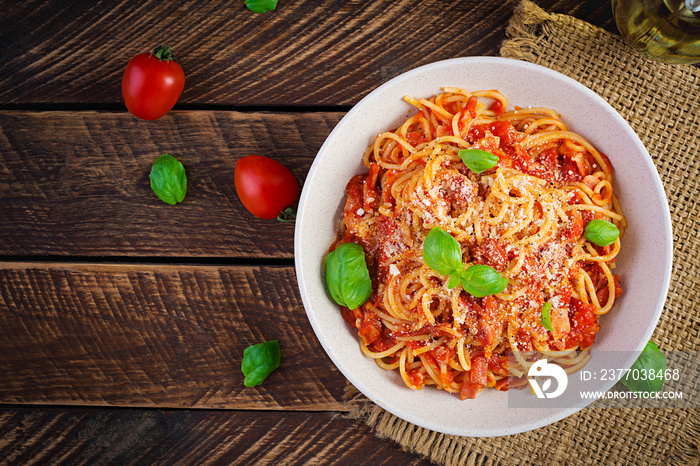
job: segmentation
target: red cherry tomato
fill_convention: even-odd
[[[299,193],[298,184],[292,173],[281,163],[268,157],[257,155],[250,155],[238,160],[235,168],[234,179],[236,191],[243,205],[255,216],[266,219],[276,218],[284,210],[296,201]]]
[[[127,108],[134,116],[147,120],[156,120],[169,112],[178,100],[184,88],[185,76],[181,66],[175,61],[172,51],[169,46],[158,46],[149,53],[141,53],[132,58],[127,65],[122,80],[122,95]]]

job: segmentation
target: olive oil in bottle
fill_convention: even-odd
[[[653,59],[667,63],[684,64],[700,62],[700,0],[612,0],[613,11],[618,29],[627,42]]]

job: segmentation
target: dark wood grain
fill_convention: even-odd
[[[507,23],[518,1],[448,0],[342,0],[281,2],[274,12],[258,15],[249,12],[242,1],[185,1],[174,4],[128,0],[86,3],[35,0],[4,5],[0,28],[0,76],[0,103],[121,103],[120,85],[123,69],[132,56],[164,42],[173,46],[188,78],[180,103],[185,104],[247,105],[351,105],[383,82],[417,66],[453,57],[497,54]],[[588,2],[540,0],[541,6],[552,11],[575,13],[578,17],[609,25],[612,21],[609,2],[595,1]]]
[[[301,303],[293,267],[99,265],[89,264],[6,264],[0,271],[0,403],[70,404],[157,407],[256,409],[339,410],[346,381],[326,355],[314,334]],[[275,339],[280,342],[283,358],[281,366],[259,387],[244,387],[240,368],[243,350],[250,345]]]
[[[274,257],[292,259],[294,225],[256,218],[244,209],[235,191],[233,177],[236,161],[244,155],[263,154],[279,160],[291,170],[301,185],[318,150],[343,113],[207,112],[173,112],[160,120],[152,122],[141,121],[126,113],[100,112],[40,112],[0,111],[0,255],[13,256],[43,255],[256,258]],[[183,203],[171,206],[158,199],[150,188],[149,173],[155,158],[168,152],[183,162],[188,175],[188,193]]]
[[[262,464],[405,465],[429,465],[428,461],[404,451],[395,443],[377,438],[363,423],[347,420],[334,413],[305,413],[230,411],[226,412],[208,411],[117,410],[85,409],[6,409],[0,409],[0,457],[5,464],[43,464],[59,462],[65,464],[224,464],[239,465]]]

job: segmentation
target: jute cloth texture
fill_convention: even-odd
[[[532,62],[556,70],[577,80],[604,98],[631,124],[652,156],[662,180],[668,197],[674,232],[674,264],[668,300],[652,338],[662,350],[697,351],[700,341],[700,209],[697,202],[700,194],[700,69],[689,65],[677,66],[652,62],[627,46],[615,35],[570,16],[547,13],[531,2],[525,0],[517,7],[507,29],[507,40],[502,44],[501,56]],[[565,419],[531,432],[496,438],[475,438],[446,435],[415,426],[381,409],[349,385],[346,400],[352,417],[363,420],[379,437],[393,439],[406,450],[422,455],[434,463],[447,465],[550,464],[692,465],[700,463],[699,409],[640,408],[584,409]]]

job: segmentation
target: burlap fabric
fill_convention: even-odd
[[[502,45],[501,56],[529,61],[554,69],[579,81],[607,100],[633,127],[653,157],[669,198],[674,234],[674,267],[668,301],[652,339],[664,350],[697,351],[700,341],[700,209],[697,202],[700,195],[700,69],[692,66],[674,66],[652,62],[628,47],[615,35],[569,16],[546,13],[530,1],[524,0],[516,10],[507,30],[508,39]],[[535,464],[580,464],[685,465],[700,464],[700,430],[697,409],[645,409],[641,408],[584,409],[566,419],[534,431],[499,438],[474,438],[445,435],[415,426],[383,410],[349,387],[347,402],[353,417],[364,420],[379,436],[393,439],[407,450],[423,455],[436,464],[456,465]]]

